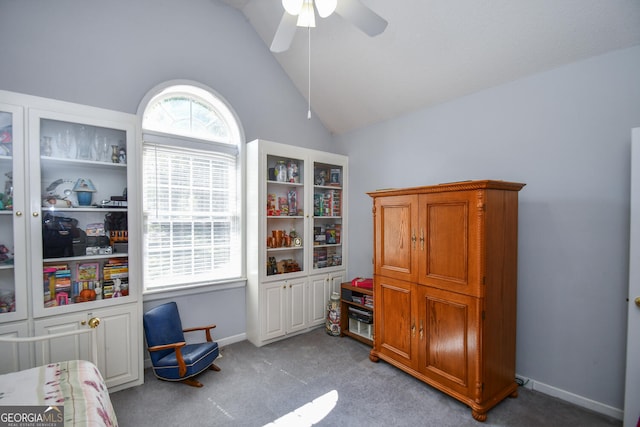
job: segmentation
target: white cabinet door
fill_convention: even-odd
[[[27,287],[26,222],[29,218],[25,213],[24,159],[25,153],[25,142],[23,128],[23,108],[15,105],[0,102],[0,323],[10,322],[27,319],[28,310]]]
[[[310,277],[310,299],[309,301],[310,325],[320,325],[324,324],[326,318],[328,301],[331,294],[332,284],[327,275],[323,274]]]
[[[287,320],[287,333],[297,332],[303,330],[307,327],[307,280],[303,278],[301,279],[289,280],[286,282],[287,304],[287,309],[288,313]]]
[[[310,278],[310,295],[309,300],[310,326],[321,325],[325,323],[327,312],[327,307],[330,297],[333,292],[339,293],[340,286],[345,280],[346,272],[342,271],[338,271],[327,274],[315,275]]]
[[[98,367],[107,385],[112,391],[114,387],[133,382],[138,381],[139,377],[140,342],[137,325],[138,309],[137,304],[128,304],[109,308],[39,319],[34,322],[36,335],[41,335],[64,332],[89,327],[89,319],[98,318],[100,322],[96,330],[96,334],[98,353]],[[36,364],[58,361],[77,359],[90,360],[90,343],[88,334],[55,339],[36,345]]]
[[[286,282],[276,282],[278,283],[263,284],[264,288],[261,293],[261,307],[263,314],[261,325],[261,341],[277,338],[285,334],[285,320]]]
[[[41,342],[36,344],[36,365],[41,365],[47,363],[78,359],[91,360],[90,349],[90,339],[89,335],[84,334],[82,335],[70,336]],[[50,317],[42,320],[38,320],[34,322],[35,335],[53,334],[72,331],[82,328],[88,328],[87,323],[87,317],[85,313],[80,312],[63,316]]]
[[[100,324],[97,330],[98,364],[107,385],[110,389],[117,386],[139,380],[139,361],[141,357],[141,339],[138,334],[138,307],[136,303],[97,310],[87,316],[100,318]]]
[[[116,303],[107,300],[117,286],[111,274],[117,273],[122,285],[126,286],[126,293],[118,303],[129,303],[137,298],[135,274],[139,263],[135,262],[139,240],[130,237],[136,234],[132,213],[137,211],[137,187],[133,172],[127,163],[113,162],[110,156],[103,156],[98,148],[103,144],[127,151],[129,161],[135,162],[134,138],[135,129],[134,117],[128,114],[98,110],[82,106],[53,103],[47,108],[40,109],[31,107],[28,114],[29,156],[30,241],[33,313],[34,317],[52,316],[73,311],[85,312]],[[115,206],[111,203],[112,197],[124,197],[126,193],[126,206]],[[50,286],[44,287],[39,279],[45,270],[51,277]],[[104,290],[104,300],[95,297],[94,288]],[[90,195],[87,201],[82,195]]]
[[[32,366],[31,361],[29,344],[25,343],[16,344],[8,343],[2,343],[0,346],[0,374],[8,373],[30,368]],[[27,321],[4,324],[0,324],[0,336],[14,338],[28,336],[28,330]]]

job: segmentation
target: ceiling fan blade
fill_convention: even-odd
[[[296,25],[297,17],[286,12],[285,12],[276,31],[271,45],[270,50],[275,53],[283,52],[289,49],[291,43],[296,31]]]
[[[336,12],[356,26],[365,33],[370,36],[374,36],[380,34],[386,29],[388,22],[358,0],[339,0],[337,3]]]

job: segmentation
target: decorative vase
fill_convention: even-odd
[[[112,152],[111,157],[112,163],[119,163],[119,146],[117,145],[113,145],[111,146]]]
[[[92,201],[92,192],[80,191],[77,194],[78,205],[81,206],[90,206]]]
[[[334,336],[340,336],[341,331],[340,328],[340,297],[337,292],[333,292],[328,303],[327,308],[326,331],[329,335]]]

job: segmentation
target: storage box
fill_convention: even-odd
[[[356,278],[351,281],[351,285],[355,287],[358,287],[366,289],[373,289],[373,279],[371,278]]]

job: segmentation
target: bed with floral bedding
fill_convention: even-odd
[[[37,367],[16,372],[0,375],[0,406],[20,406],[43,405],[54,408],[64,406],[64,426],[118,426],[117,419],[113,409],[107,388],[97,367],[91,362],[84,360],[71,360],[60,362],[51,363]]]

